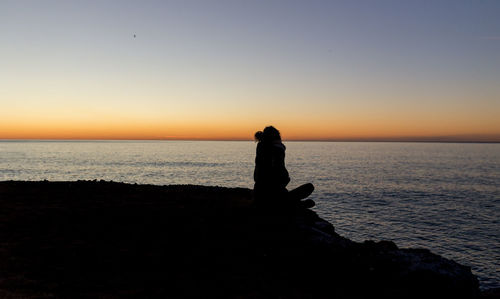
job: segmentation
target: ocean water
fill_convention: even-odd
[[[422,247],[471,267],[474,274],[478,275],[482,289],[500,287],[500,144],[404,143],[293,142],[286,142],[287,150],[286,164],[291,176],[290,188],[311,181],[317,189],[310,197],[318,203],[314,209],[319,215],[333,224],[339,234],[354,240],[392,240],[400,247]],[[255,142],[165,141],[0,141],[0,180],[45,180],[57,181],[102,179],[124,182],[164,185],[171,184],[194,184],[252,188],[255,151]]]

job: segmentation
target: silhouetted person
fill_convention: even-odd
[[[255,132],[255,140],[258,141],[256,153],[254,176],[255,185],[254,186],[254,196],[257,206],[262,207],[272,207],[295,206],[309,208],[315,205],[314,201],[310,199],[301,202],[314,191],[314,187],[311,183],[305,184],[291,191],[287,191],[286,187],[290,180],[288,172],[285,166],[285,152],[286,148],[281,139],[280,132],[272,126],[268,126],[262,131]]]

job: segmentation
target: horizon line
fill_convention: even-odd
[[[326,138],[308,139],[294,138],[288,139],[284,138],[283,142],[372,142],[417,143],[500,143],[500,139],[488,139],[460,138],[458,137],[449,136],[445,137],[395,137],[365,138]],[[31,141],[44,141],[48,142],[53,141],[256,141],[248,138],[87,138],[8,138],[0,138],[0,142]]]

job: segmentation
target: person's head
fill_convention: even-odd
[[[259,131],[255,133],[255,140],[259,142],[266,142],[281,141],[281,138],[280,133],[277,129],[272,126],[266,126],[263,131]]]

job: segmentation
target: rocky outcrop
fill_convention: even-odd
[[[85,298],[204,297],[231,297],[254,298],[270,297],[291,298],[363,298],[381,296],[392,298],[475,298],[478,294],[478,281],[469,268],[434,254],[425,249],[401,249],[389,241],[357,243],[338,235],[332,225],[310,210],[283,207],[275,210],[262,210],[254,207],[250,189],[195,186],[162,186],[125,184],[121,183],[79,181],[75,182],[0,182],[0,297],[52,298],[57,297]]]
[[[392,241],[366,241],[362,243],[354,242],[338,235],[331,224],[318,217],[315,213],[306,210],[301,212],[297,218],[299,230],[304,232],[305,239],[304,243],[311,244],[315,247],[311,253],[320,252],[325,255],[322,259],[326,260],[335,272],[336,279],[343,281],[343,285],[350,285],[355,291],[345,294],[364,296],[377,294],[392,297],[404,298],[413,297],[419,298],[430,297],[445,297],[474,298],[479,295],[477,278],[472,274],[470,268],[435,254],[426,249],[400,249]]]

